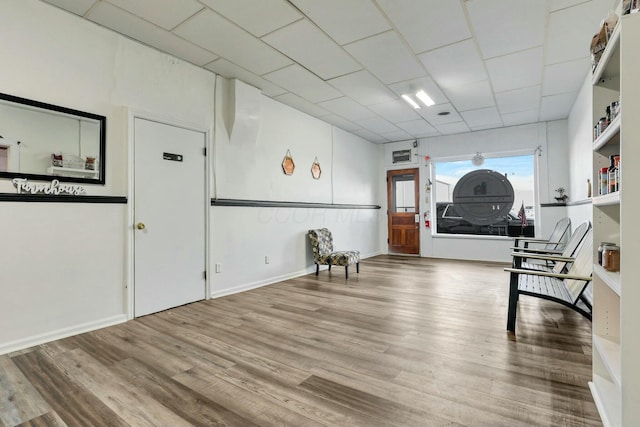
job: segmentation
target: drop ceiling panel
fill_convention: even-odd
[[[551,0],[549,1],[550,5],[550,10],[551,12],[555,11],[576,5],[578,4],[587,2],[592,0]]]
[[[281,0],[200,0],[200,1],[257,37],[260,37],[299,19],[303,16],[285,1]]]
[[[483,58],[490,58],[532,48],[543,45],[544,40],[546,13],[546,1],[531,1],[475,0],[466,3],[468,12]],[[500,25],[495,24],[495,16],[500,16]]]
[[[424,118],[431,124],[435,126],[437,125],[450,123],[460,121],[463,119],[461,117],[449,102],[445,104],[435,105],[431,107],[423,108],[415,110],[418,114]],[[442,112],[449,112],[449,115],[438,115]]]
[[[546,64],[553,64],[590,56],[590,45],[591,37],[600,29],[600,23],[607,15],[612,6],[610,1],[597,1],[593,0],[551,13],[549,18],[547,39]]]
[[[444,135],[453,134],[464,133],[470,131],[469,127],[463,121],[448,124],[438,125],[436,127],[438,131]]]
[[[322,116],[322,120],[335,125],[340,128],[349,132],[352,132],[361,128],[350,121],[345,119],[344,118],[334,114],[330,114],[325,116]]]
[[[471,37],[471,33],[468,27],[461,1],[424,0],[404,0],[400,2],[396,0],[377,0],[377,2],[404,38],[409,44],[415,53],[420,53],[460,41]]]
[[[490,107],[481,109],[473,110],[460,113],[465,122],[471,129],[486,128],[487,126],[492,127],[497,127],[502,126],[502,121],[496,107]]]
[[[370,0],[324,0],[320,1],[314,0],[290,0],[298,8],[326,33],[341,45],[389,30],[391,28],[385,18]]]
[[[301,20],[276,31],[261,39],[320,77],[325,80],[353,72],[362,68],[356,61],[330,38],[309,21]]]
[[[335,87],[343,93],[361,104],[366,106],[391,101],[397,98],[387,87],[365,70],[361,70],[347,75],[328,80],[327,82]]]
[[[478,82],[467,85],[453,87],[445,90],[446,95],[458,111],[464,111],[493,106],[495,105],[495,103],[491,86],[488,80]]]
[[[586,76],[590,69],[590,58],[582,58],[577,60],[549,65],[544,67],[543,89],[542,92],[543,96],[562,93],[573,92],[577,92],[584,82]],[[582,75],[584,78],[575,78]]]
[[[421,137],[437,135],[440,133],[437,130],[423,119],[413,120],[405,122],[396,123],[396,127],[397,126],[411,135],[415,137]]]
[[[486,63],[493,88],[497,92],[501,92],[540,84],[542,77],[543,55],[543,48],[539,47],[487,60]]]
[[[174,30],[176,34],[242,67],[247,70],[259,75],[290,65],[292,61],[282,54],[214,12],[207,10],[192,18]]]
[[[535,109],[536,110],[522,111],[512,113],[502,114],[502,120],[505,126],[510,126],[538,122],[539,110]]]
[[[539,108],[540,100],[540,86],[534,86],[520,89],[498,93],[496,95],[496,99],[499,111],[503,114],[523,111],[536,110]]]
[[[138,0],[134,1],[128,0],[108,0],[108,2],[161,27],[167,30],[171,30],[184,21],[204,8],[202,4],[196,0]]]
[[[420,116],[403,100],[396,100],[388,102],[369,106],[369,109],[390,122],[395,123],[408,120],[409,119],[420,119]]]
[[[373,117],[376,117],[375,113],[366,108],[349,98],[345,97],[334,99],[328,101],[320,102],[318,105],[323,108],[345,118],[346,120],[355,121]]]
[[[216,55],[200,47],[188,42],[173,34],[165,31],[158,27],[140,18],[110,4],[105,2],[100,2],[86,17],[92,21],[160,50],[197,65],[202,66],[216,59]]]
[[[353,132],[353,133],[363,138],[368,141],[375,143],[383,143],[390,142],[388,139],[382,136],[365,129],[360,129]]]
[[[442,88],[447,88],[469,84],[487,79],[487,75],[481,59],[478,53],[476,46],[472,40],[466,40],[461,42],[418,55],[418,57],[424,65],[431,76]]]
[[[388,86],[391,90],[399,96],[403,94],[413,94],[422,88],[432,99],[437,104],[441,104],[449,102],[449,100],[437,84],[429,77],[422,77],[393,84]]]
[[[342,94],[310,72],[299,65],[295,64],[264,75],[264,78],[279,86],[284,88],[297,95],[313,103],[315,103],[342,96]]]
[[[379,117],[373,117],[369,118],[355,121],[355,123],[363,128],[379,134],[395,132],[399,130],[398,128],[387,121]]]
[[[562,94],[554,95],[542,97],[542,100],[540,110],[540,120],[542,121],[557,120],[566,118],[570,112],[576,97],[576,93],[566,93]]]
[[[56,6],[73,13],[82,16],[84,16],[89,10],[98,0],[42,0],[48,3]]]
[[[328,111],[310,102],[291,93],[287,93],[282,95],[276,96],[275,99],[296,109],[303,112],[315,117],[325,116],[329,114]]]
[[[381,136],[389,140],[390,141],[395,142],[402,141],[410,139],[415,138],[415,137],[402,130],[398,130],[390,133],[381,133]]]
[[[415,57],[402,42],[395,32],[390,31],[385,33],[370,37],[366,39],[355,42],[345,46],[346,50],[372,73],[384,83],[389,84],[424,76],[426,75],[425,71]]]
[[[220,58],[204,66],[208,69],[226,78],[236,78],[242,81],[260,89],[266,96],[274,97],[288,92],[286,90],[261,77],[247,71],[236,65],[222,58]]]

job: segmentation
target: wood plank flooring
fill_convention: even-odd
[[[520,298],[516,336],[506,331],[508,276],[499,264],[380,255],[363,261],[360,274],[352,274],[347,282],[340,267],[235,295],[187,305],[115,326],[50,343],[0,357],[0,426],[492,426],[598,426],[602,425],[587,386],[591,376],[591,323],[576,313],[555,303],[524,296]]]

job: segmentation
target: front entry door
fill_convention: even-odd
[[[415,169],[392,170],[387,172],[388,212],[388,240],[390,253],[413,254],[419,254],[419,191],[418,193],[419,172],[417,168]]]
[[[136,317],[178,306],[205,298],[205,213],[206,207],[205,180],[205,161],[206,133],[139,118],[134,118],[134,225],[134,313]]]

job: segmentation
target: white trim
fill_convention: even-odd
[[[211,293],[210,298],[217,298],[239,293],[269,285],[291,279],[307,275],[315,272],[315,263],[313,267],[309,267],[303,270],[278,276],[271,277],[266,279],[240,285],[234,287]],[[379,251],[365,255],[360,258],[364,259],[376,256],[382,253]],[[327,267],[321,267],[320,272],[329,268]]]
[[[13,341],[0,345],[0,355],[2,355],[32,347],[38,345],[72,336],[123,323],[127,321],[127,316],[123,314],[107,318],[82,324],[60,329],[42,334],[26,338]]]
[[[205,137],[205,146],[207,153],[205,160],[205,192],[204,196],[205,220],[205,266],[206,274],[204,299],[209,299],[211,291],[210,246],[210,211],[211,199],[209,195],[211,178],[210,169],[210,158],[213,154],[212,143],[213,131],[198,124],[177,120],[153,113],[140,110],[127,108],[128,144],[128,190],[127,239],[127,249],[128,253],[126,259],[127,279],[125,297],[126,316],[128,320],[134,319],[134,304],[135,232],[134,228],[135,214],[134,210],[135,202],[135,182],[134,168],[135,164],[134,147],[135,138],[134,129],[135,119],[142,119],[203,133]]]

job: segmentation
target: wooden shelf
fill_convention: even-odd
[[[620,345],[619,343],[594,334],[593,341],[594,350],[599,353],[604,363],[604,365],[612,380],[616,387],[620,388],[622,383],[621,378],[621,362]]]
[[[620,133],[621,123],[621,115],[619,114],[593,143],[593,151],[597,151],[612,141],[613,138]]]
[[[621,281],[619,272],[610,272],[606,270],[598,264],[594,264],[594,273],[610,288],[619,296],[621,295]]]
[[[64,175],[69,174],[78,175],[93,176],[97,177],[99,171],[97,170],[80,169],[55,166],[50,166],[47,170],[48,173],[52,175]]]
[[[592,202],[593,206],[605,206],[620,205],[620,190],[609,194],[600,196],[596,196],[592,198]]]
[[[614,427],[621,426],[621,396],[620,389],[612,382],[598,375],[594,374],[593,381],[589,383],[593,398],[603,423],[604,427]]]

